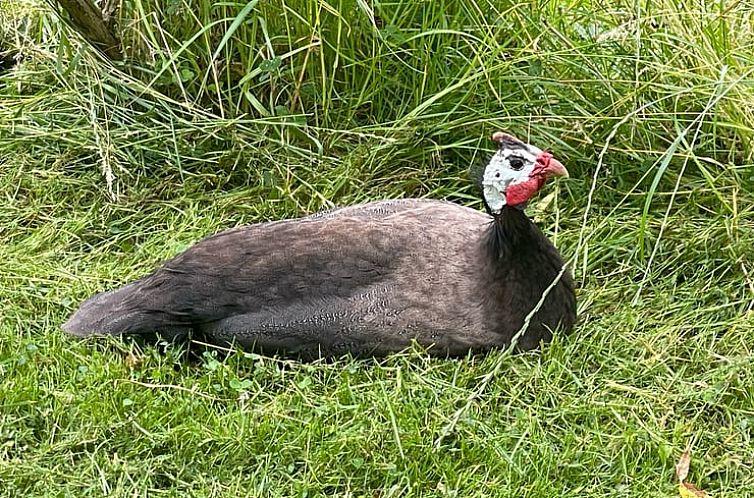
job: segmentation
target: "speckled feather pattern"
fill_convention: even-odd
[[[88,299],[63,327],[74,335],[164,332],[169,336],[190,331],[210,342],[303,357],[329,356],[350,353],[356,356],[382,355],[406,348],[414,338],[437,355],[458,355],[508,344],[563,264],[556,249],[520,209],[506,208],[496,220],[485,214],[449,202],[427,200],[399,200],[374,203],[327,211],[305,218],[264,223],[230,230],[204,239],[141,280]],[[570,330],[575,320],[575,300],[571,278],[566,274],[548,297],[518,345],[527,350],[550,338],[550,329]]]

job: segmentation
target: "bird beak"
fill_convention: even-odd
[[[551,175],[556,176],[561,176],[565,178],[569,178],[569,173],[562,163],[557,160],[553,158],[549,161],[548,167],[545,169],[550,172]]]
[[[536,160],[544,165],[544,172],[549,176],[559,176],[567,178],[570,176],[568,172],[562,163],[552,157],[549,153],[543,152]]]

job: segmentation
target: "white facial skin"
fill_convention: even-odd
[[[494,154],[485,169],[482,182],[484,198],[493,214],[499,214],[506,204],[506,190],[511,185],[522,183],[528,180],[536,164],[536,158],[543,152],[534,146],[522,144],[519,148],[501,148]]]

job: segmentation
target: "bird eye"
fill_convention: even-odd
[[[509,164],[512,169],[516,171],[520,170],[524,167],[524,163],[522,159],[515,157],[509,159]]]

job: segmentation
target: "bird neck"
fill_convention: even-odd
[[[521,208],[505,206],[498,215],[494,216],[487,233],[487,246],[491,256],[494,260],[506,259],[513,255],[525,253],[537,245],[537,237],[540,233],[536,227],[529,219]]]

